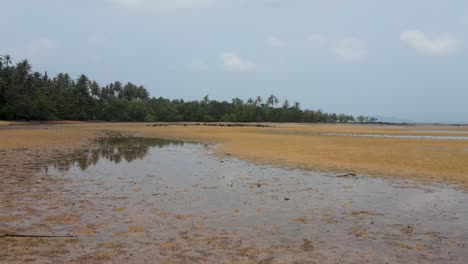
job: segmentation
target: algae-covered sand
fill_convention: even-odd
[[[377,176],[390,176],[428,181],[444,181],[468,186],[468,140],[415,139],[411,138],[384,138],[372,137],[332,136],[319,134],[325,133],[393,135],[448,136],[460,136],[460,131],[468,131],[468,128],[448,127],[416,126],[409,127],[403,126],[316,125],[281,125],[271,128],[191,127],[174,126],[157,128],[146,128],[138,130],[143,136],[158,137],[220,143],[217,154],[231,154],[247,160],[263,163],[284,165],[292,167],[299,167],[315,170],[362,173]],[[454,132],[422,132],[425,131],[450,131]]]

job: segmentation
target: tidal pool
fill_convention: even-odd
[[[427,185],[409,181],[399,181],[367,177],[362,175],[341,177],[334,174],[256,165],[227,156],[221,157],[212,155],[213,146],[195,143],[128,137],[113,137],[101,141],[92,148],[81,150],[50,165],[39,173],[36,177],[51,177],[59,182],[57,189],[51,190],[51,198],[20,224],[26,229],[41,231],[41,224],[46,223],[53,233],[76,235],[75,242],[70,244],[63,255],[64,260],[98,263],[101,258],[117,263],[150,263],[167,261],[171,263],[360,263],[368,261],[372,263],[464,263],[468,257],[468,193],[446,186]]]

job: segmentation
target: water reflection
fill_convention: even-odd
[[[69,155],[62,156],[52,162],[51,166],[63,172],[68,170],[75,165],[79,167],[82,170],[86,170],[89,166],[94,165],[101,159],[105,159],[114,163],[118,164],[123,161],[130,162],[134,161],[138,159],[142,159],[149,153],[152,148],[162,148],[166,146],[183,146],[185,142],[154,138],[148,138],[125,136],[125,135],[113,133],[105,136],[94,141],[90,147],[86,149],[80,149]]]

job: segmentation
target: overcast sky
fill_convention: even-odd
[[[230,99],[237,96],[245,99],[259,95],[266,97],[273,93],[280,98],[300,101],[303,108],[322,109],[326,111],[394,117],[423,122],[468,122],[468,0],[394,0],[390,1],[362,0],[0,0],[0,53],[9,54],[16,60],[28,58],[38,72],[48,70],[49,74],[67,72],[76,77],[82,72],[103,85],[113,80],[129,81],[146,86],[153,96],[190,99],[200,99],[207,94],[213,99]]]

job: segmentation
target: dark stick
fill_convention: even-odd
[[[30,235],[24,234],[26,235],[16,234],[7,234],[3,235],[0,235],[0,238],[9,237],[13,237],[30,238],[74,238],[78,236],[68,235]]]
[[[351,174],[339,175],[334,177],[339,178],[343,178],[350,177],[354,177],[357,175],[353,173],[349,173]]]

